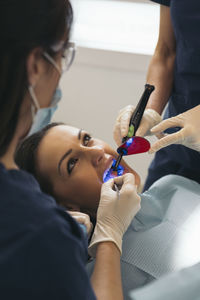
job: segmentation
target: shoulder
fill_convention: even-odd
[[[0,165],[0,195],[1,199],[0,206],[0,215],[2,222],[8,223],[8,221],[6,217],[9,213],[10,221],[8,230],[13,233],[16,227],[21,232],[26,232],[29,237],[36,237],[47,231],[50,235],[54,233],[50,229],[51,225],[56,230],[61,232],[71,239],[76,239],[82,243],[82,232],[77,224],[73,219],[62,207],[58,206],[54,199],[41,191],[39,185],[33,176],[26,172],[15,170],[8,171]]]
[[[26,172],[1,170],[0,165],[0,216],[2,227],[1,238],[1,242],[6,249],[5,253],[9,253],[9,269],[7,259],[4,260],[4,268],[1,270],[10,269],[8,274],[0,270],[0,278],[4,277],[4,281],[13,281],[18,287],[25,286],[35,291],[38,290],[38,295],[43,294],[45,299],[95,299],[85,268],[85,264],[87,259],[87,243],[79,226],[65,210],[57,205],[53,198],[41,192],[39,186],[33,177]],[[10,250],[12,248],[12,255]]]

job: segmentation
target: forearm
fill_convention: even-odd
[[[151,84],[155,86],[155,90],[152,94],[147,105],[147,108],[151,108],[158,112],[160,114],[162,113],[164,108],[167,103],[172,90],[173,82],[174,64],[175,56],[175,52],[173,53],[164,53],[167,51],[162,50],[162,53],[160,53],[160,50],[156,50],[152,59],[150,63],[147,75],[147,83]]]
[[[176,53],[176,41],[175,37],[172,23],[171,19],[170,8],[161,4],[160,9],[160,21],[159,36],[156,48],[149,67],[147,75],[147,82],[155,86],[155,90],[152,94],[147,105],[147,108],[152,108],[160,114],[162,113],[164,108],[167,103],[172,90],[174,77],[174,64]]]
[[[95,293],[98,300],[111,300],[113,299],[118,300],[122,300],[123,296],[121,279],[120,262],[120,253],[118,249],[114,243],[110,242],[103,242],[99,243],[96,254],[96,261],[93,273],[91,278],[91,282]]]

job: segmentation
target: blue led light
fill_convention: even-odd
[[[123,175],[124,169],[121,165],[119,165],[117,171],[117,175],[119,176]]]
[[[111,168],[106,170],[104,173],[103,178],[103,182],[107,182],[109,180],[118,176],[119,176],[123,175],[124,169],[124,167],[120,165],[118,166],[117,171],[117,172],[112,169],[113,165],[114,166],[116,162],[117,161],[113,159],[113,163]]]
[[[134,137],[133,139],[133,137],[129,139],[126,141],[126,147],[128,148],[133,142]]]

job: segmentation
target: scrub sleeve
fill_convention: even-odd
[[[85,267],[87,259],[87,247],[84,235],[78,224],[73,219],[65,210],[58,206],[53,198],[41,192],[39,186],[34,177],[26,172],[17,170],[6,170],[2,164],[0,164],[0,283],[1,299],[7,300],[20,299],[43,299],[54,300],[79,299],[92,300],[96,299],[91,286]]]
[[[176,40],[176,55],[174,71],[174,79],[172,93],[169,99],[168,105],[164,115],[164,119],[172,117],[184,112],[200,104],[200,41],[199,37],[200,19],[200,1],[192,0],[179,0],[175,1],[171,0],[151,0],[162,5],[170,6],[170,8],[172,23]],[[171,145],[157,152],[154,159],[150,165],[147,179],[144,188],[145,191],[159,178],[169,174],[175,174],[192,179],[200,183],[200,153],[181,145]],[[181,129],[179,128],[165,130],[169,134]]]

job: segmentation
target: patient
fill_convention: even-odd
[[[95,218],[100,196],[101,187],[105,170],[111,166],[113,158],[118,156],[117,152],[113,150],[110,146],[101,140],[94,138],[87,132],[61,123],[52,123],[39,132],[34,134],[25,140],[19,148],[16,154],[16,162],[21,168],[33,174],[40,184],[42,190],[47,193],[53,196],[59,204],[70,210],[80,211],[89,214],[91,218]],[[134,174],[136,178],[136,185],[139,185],[140,181],[139,176],[122,160],[121,164],[125,168],[124,173],[130,172]]]
[[[150,189],[141,195],[141,209],[133,220],[124,236],[121,262],[122,280],[125,299],[129,299],[128,292],[132,289],[139,287],[169,272],[176,271],[193,264],[200,260],[200,245],[199,241],[200,221],[200,184],[176,175],[168,175],[155,182]],[[26,139],[18,148],[16,155],[16,161],[19,166],[34,175],[39,182],[42,190],[53,196],[59,204],[71,210],[77,210],[89,214],[94,223],[98,206],[101,187],[105,170],[109,168],[113,159],[118,155],[109,145],[102,141],[93,137],[85,131],[59,123],[52,123],[39,132]],[[135,174],[137,186],[140,182],[139,176],[122,160],[123,171]],[[89,274],[93,266],[92,261],[88,265]]]

